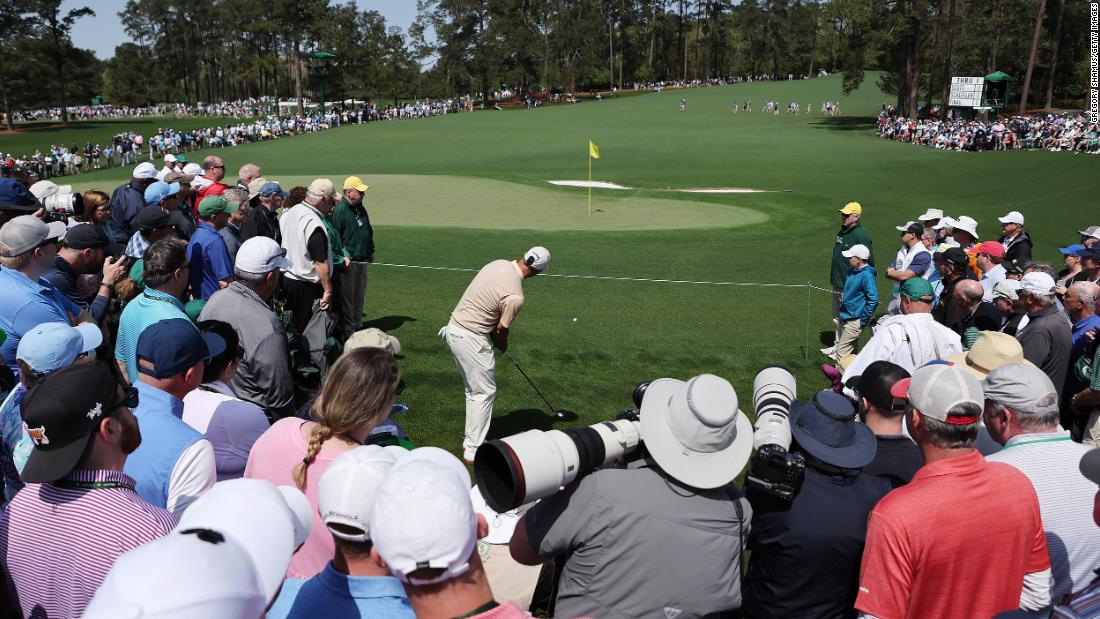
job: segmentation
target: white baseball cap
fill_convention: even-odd
[[[1037,295],[1050,295],[1054,293],[1055,281],[1049,274],[1037,271],[1024,274],[1020,281],[1020,287],[1019,292],[1025,292]]]
[[[386,350],[395,355],[400,354],[401,348],[400,342],[396,337],[392,336],[377,328],[367,328],[353,333],[347,340],[344,345],[344,351],[345,353],[358,348],[378,348]]]
[[[1024,225],[1024,217],[1019,211],[1012,211],[1002,217],[998,217],[998,221],[1003,224],[1013,223],[1019,225]]]
[[[368,445],[355,448],[340,455],[332,462],[319,481],[317,493],[318,508],[321,518],[333,536],[346,541],[364,542],[370,539],[369,524],[372,504],[377,489],[389,472],[397,458],[393,452],[377,445]],[[354,529],[354,533],[346,529]]]
[[[738,397],[731,383],[717,376],[704,373],[686,382],[668,378],[655,380],[647,388],[641,407],[640,416],[642,437],[652,457],[663,470],[676,479],[692,487],[702,489],[716,488],[732,482],[745,466],[752,452],[753,430],[750,420],[738,409]]]
[[[996,283],[993,288],[992,293],[993,298],[1003,298],[1014,301],[1018,300],[1018,292],[1021,286],[1020,281],[1011,279],[1005,279]]]
[[[251,559],[260,580],[266,601],[272,601],[279,590],[294,550],[304,542],[312,526],[312,509],[302,513],[300,498],[288,503],[287,495],[301,492],[292,487],[278,488],[265,480],[241,478],[219,482],[190,505],[180,519],[175,531],[186,531],[190,529],[212,529],[232,538],[243,547]]]
[[[940,209],[928,208],[925,213],[921,215],[918,219],[922,222],[942,219],[944,216],[943,211]]]
[[[165,163],[175,163],[177,160],[174,154],[169,153],[164,155],[164,159],[163,157]]]
[[[971,234],[976,239],[978,238],[977,227],[977,221],[970,217],[964,215],[953,221],[952,229],[957,230],[962,230]]]
[[[185,164],[182,171],[184,175],[191,176],[196,176],[194,177],[202,176],[203,170],[200,164],[192,162],[188,162],[190,163]]]
[[[476,547],[478,523],[469,494],[469,477],[464,466],[453,455],[447,454],[454,462],[448,465],[429,458],[412,456],[421,449],[410,451],[410,457],[398,462],[377,489],[371,513],[369,530],[374,546],[395,576],[403,582],[414,585],[428,585],[452,579],[469,571],[469,562]],[[419,569],[441,569],[441,573],[434,578],[421,579],[408,576]],[[459,468],[465,477],[456,473]]]
[[[7,247],[4,255],[11,257],[17,256],[32,250],[50,239],[63,239],[67,229],[65,223],[56,221],[47,223],[31,215],[22,215],[12,219],[0,227],[0,243]]]
[[[268,273],[276,269],[287,270],[291,268],[292,263],[286,256],[286,250],[279,245],[275,240],[264,236],[256,236],[245,241],[239,248],[233,265],[242,272],[258,274]]]
[[[135,167],[132,174],[133,178],[138,179],[152,179],[156,177],[157,171],[156,167],[151,162],[142,162]]]
[[[920,223],[918,221],[914,221],[910,220],[905,224],[901,226],[895,226],[896,231],[905,232],[909,229],[909,227],[916,223]]]
[[[984,396],[981,382],[974,374],[956,365],[941,362],[926,365],[916,370],[912,377],[899,380],[891,389],[891,395],[896,398],[909,400],[910,404],[922,414],[933,419],[954,425],[966,425],[975,423],[979,420],[984,403]],[[966,403],[971,403],[977,406],[979,410],[975,415],[963,417],[957,416],[949,417],[947,413],[957,406]]]
[[[537,246],[528,250],[524,255],[524,262],[532,269],[540,273],[545,272],[550,263],[550,253],[545,247]]]
[[[857,244],[846,250],[841,252],[842,256],[846,258],[855,257],[865,260],[869,259],[870,255],[869,249],[864,244]]]
[[[933,225],[933,229],[939,230],[941,229],[954,227],[956,220],[949,216],[944,216],[939,223],[934,226]]]
[[[138,547],[120,556],[115,562],[82,616],[89,619],[116,619],[120,617],[139,617],[153,619],[205,619],[209,617],[260,617],[269,601],[256,569],[247,550],[233,537],[214,529],[189,528],[175,531],[164,537]]]

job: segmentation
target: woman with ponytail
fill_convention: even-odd
[[[313,507],[313,529],[303,546],[296,551],[287,572],[288,577],[308,579],[322,571],[335,552],[334,543],[317,510],[317,488],[320,477],[337,456],[362,444],[375,426],[385,419],[392,406],[399,381],[397,362],[389,351],[376,348],[360,348],[342,355],[332,367],[312,410],[315,421],[304,421],[298,418],[285,418],[277,422],[254,443],[249,456],[243,477],[263,479],[277,485],[293,485],[305,492]]]

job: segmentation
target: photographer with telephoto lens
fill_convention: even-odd
[[[831,391],[820,391],[807,402],[792,401],[789,412],[790,451],[805,458],[805,474],[789,499],[750,482],[745,493],[754,513],[747,546],[752,552],[744,592],[743,617],[806,617],[837,618],[854,616],[853,606],[857,590],[859,567],[865,539],[867,516],[876,503],[892,489],[887,481],[859,470],[875,460],[876,439],[868,427],[855,421],[856,411],[848,399]]]
[[[635,423],[641,429],[641,457],[622,468],[603,468],[590,473],[532,507],[517,524],[510,543],[512,556],[521,563],[535,565],[552,558],[564,558],[557,589],[555,616],[612,618],[664,616],[686,619],[735,610],[741,606],[740,561],[750,510],[731,483],[746,465],[752,450],[752,426],[738,407],[738,397],[729,382],[714,375],[701,375],[686,381],[659,379],[649,384],[641,401],[639,422],[607,422],[617,429],[603,429],[604,435],[628,433]],[[487,442],[477,453],[477,461],[501,447]],[[602,456],[604,444],[588,443]],[[525,446],[516,444],[502,447],[518,451]]]

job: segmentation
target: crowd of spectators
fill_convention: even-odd
[[[152,117],[172,115],[178,118],[200,116],[207,117],[248,118],[275,113],[277,106],[276,98],[266,97],[250,98],[212,103],[199,102],[195,104],[178,103],[171,105],[130,106],[106,104],[69,106],[65,108],[71,121]],[[60,122],[62,118],[62,109],[58,107],[29,110],[13,111],[12,118],[14,122],[40,122],[49,121]]]
[[[1075,232],[1061,271],[1032,257],[1035,245],[1018,210],[998,218],[998,233],[984,240],[978,220],[933,209],[897,225],[898,249],[878,265],[858,202],[842,206],[831,268],[837,337],[821,387],[789,403],[790,446],[805,467],[788,496],[734,483],[753,457],[753,428],[731,383],[711,374],[650,382],[637,410],[644,445],[637,459],[584,475],[552,497],[500,514],[485,504],[461,459],[436,447],[416,445],[400,426],[401,345],[393,336],[361,324],[372,298],[365,277],[376,250],[364,178],[326,179],[286,190],[251,162],[238,167],[234,179],[216,154],[194,164],[168,152],[161,168],[144,160],[117,189],[84,194],[85,211],[63,222],[43,215],[41,201],[70,190],[45,179],[31,185],[0,178],[0,475],[0,549],[10,608],[26,617],[526,617],[528,609],[559,617],[1098,617],[1100,554],[1100,316],[1100,225]],[[497,279],[472,283],[463,300],[540,273],[550,263],[545,248],[520,260],[489,263]],[[470,342],[507,351],[507,324],[499,317],[495,333]],[[892,287],[889,302],[878,300],[878,268]],[[468,383],[450,326],[442,330]],[[512,318],[521,303],[509,287]]]
[[[1074,112],[1000,118],[990,121],[956,119],[940,120],[934,117],[912,119],[901,115],[892,107],[884,107],[877,120],[877,133],[880,138],[904,142],[946,150],[965,151],[1045,150],[1095,154],[1100,153],[1100,127],[1086,113]]]

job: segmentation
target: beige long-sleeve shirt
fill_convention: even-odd
[[[523,276],[519,266],[512,261],[501,259],[492,262],[483,267],[470,283],[451,315],[452,320],[458,325],[469,331],[487,336],[499,324],[504,328],[509,328],[515,317],[523,306],[524,298],[522,287]]]

